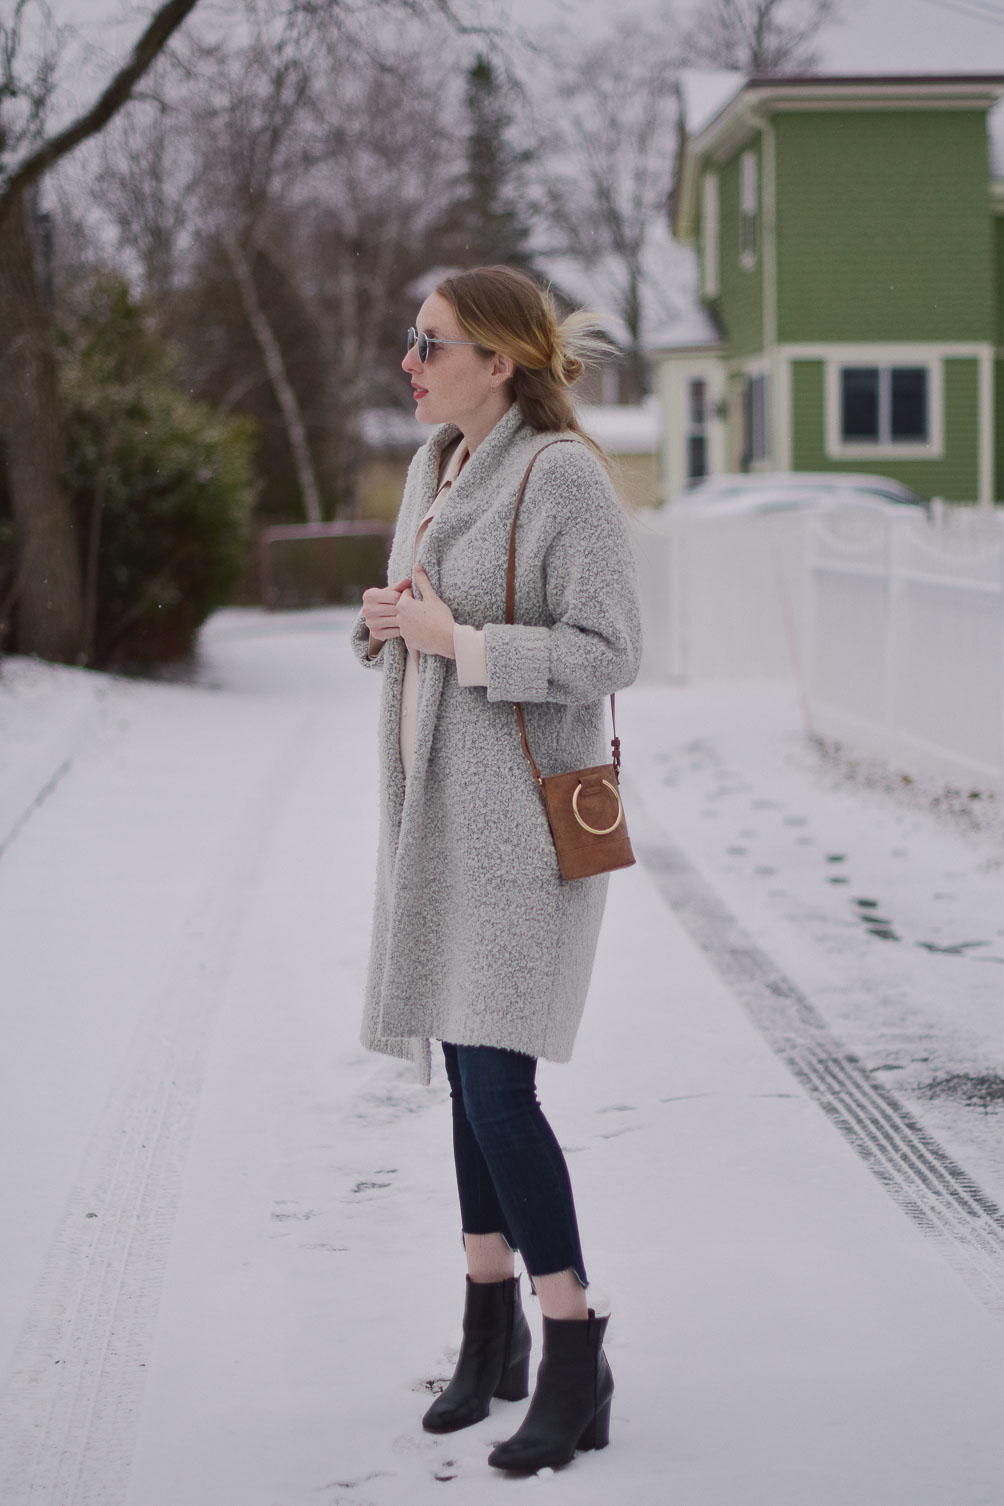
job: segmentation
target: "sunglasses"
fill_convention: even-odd
[[[417,346],[418,356],[421,363],[425,364],[429,359],[432,346],[457,345],[477,346],[479,342],[455,340],[448,340],[437,337],[431,337],[423,332],[418,332],[414,327],[410,327],[407,332],[407,352]]]

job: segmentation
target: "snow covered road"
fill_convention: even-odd
[[[448,1373],[458,1339],[462,1278],[444,1079],[421,1089],[405,1067],[370,1056],[357,1045],[375,843],[374,676],[358,672],[345,641],[350,613],[221,613],[205,631],[200,686],[134,684],[10,662],[0,683],[0,887],[2,1204],[6,1227],[0,1295],[0,1497],[7,1506],[401,1506],[543,1489],[554,1502],[671,1500],[685,1506],[998,1506],[1004,1498],[1000,1225],[991,1205],[1004,1197],[1000,1112],[971,1085],[1003,1078],[1000,868],[986,836],[965,837],[917,807],[833,780],[799,742],[795,701],[785,686],[636,688],[617,699],[632,831],[645,862],[613,879],[586,1019],[571,1067],[541,1067],[541,1096],[570,1158],[591,1274],[614,1306],[608,1348],[617,1383],[610,1448],[551,1477],[497,1478],[484,1457],[518,1422],[523,1404],[498,1403],[484,1424],[444,1440],[420,1431],[429,1382]],[[829,1085],[831,1103],[891,1105],[896,1152],[916,1161],[916,1134],[940,1160],[926,1209],[880,1172],[797,1067],[795,1054],[819,1043],[857,1077]],[[959,1212],[957,1170],[979,1196],[973,1212]]]

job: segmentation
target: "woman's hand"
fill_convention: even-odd
[[[398,604],[402,592],[411,585],[410,579],[406,578],[394,585],[382,588],[368,588],[362,594],[362,614],[373,639],[380,641],[401,636],[398,618]]]
[[[423,567],[419,563],[415,568],[415,583],[421,592],[421,599],[416,598],[409,587],[402,591],[397,606],[397,620],[400,632],[409,650],[440,655],[451,659],[455,657],[453,639],[454,617],[448,605],[436,594]]]

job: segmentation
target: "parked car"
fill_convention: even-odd
[[[929,503],[902,484],[890,478],[868,474],[847,472],[784,472],[729,474],[705,478],[671,500],[669,505],[674,512],[691,515],[726,516],[789,509],[840,502],[905,505],[929,511]]]

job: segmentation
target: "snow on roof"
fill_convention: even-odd
[[[678,85],[684,128],[689,137],[694,138],[716,117],[745,84],[745,74],[730,70],[687,70],[681,71]]]
[[[658,405],[656,397],[648,397],[641,405],[578,405],[576,411],[584,431],[604,449],[614,454],[643,454],[654,453],[658,447]]]
[[[414,415],[399,409],[365,409],[360,416],[360,432],[364,444],[372,449],[412,452],[427,440],[431,431],[429,425],[419,423]]]
[[[710,313],[701,304],[698,291],[699,269],[697,252],[691,248],[681,246],[674,240],[672,300],[673,307],[666,318],[658,323],[653,322],[646,341],[646,348],[651,351],[709,346],[718,346],[721,342],[721,335]]]
[[[991,179],[1004,181],[1004,101],[1001,101],[988,112],[988,125]]]
[[[585,431],[605,449],[619,454],[643,454],[653,452],[657,449],[658,418],[656,401],[651,398],[641,405],[577,405],[576,411]],[[430,437],[430,425],[419,423],[411,414],[395,409],[367,409],[361,414],[361,433],[364,442],[370,449],[411,453]]]
[[[641,274],[642,292],[642,346],[651,347],[653,333],[669,325],[691,301],[690,286],[693,279],[692,253],[674,239],[665,220],[660,217],[650,226],[643,249]],[[624,291],[625,273],[623,262],[614,255],[574,256],[542,256],[537,257],[537,264],[558,292],[574,303],[602,315],[605,329],[617,343],[626,346],[629,341],[628,331],[618,311]]]

